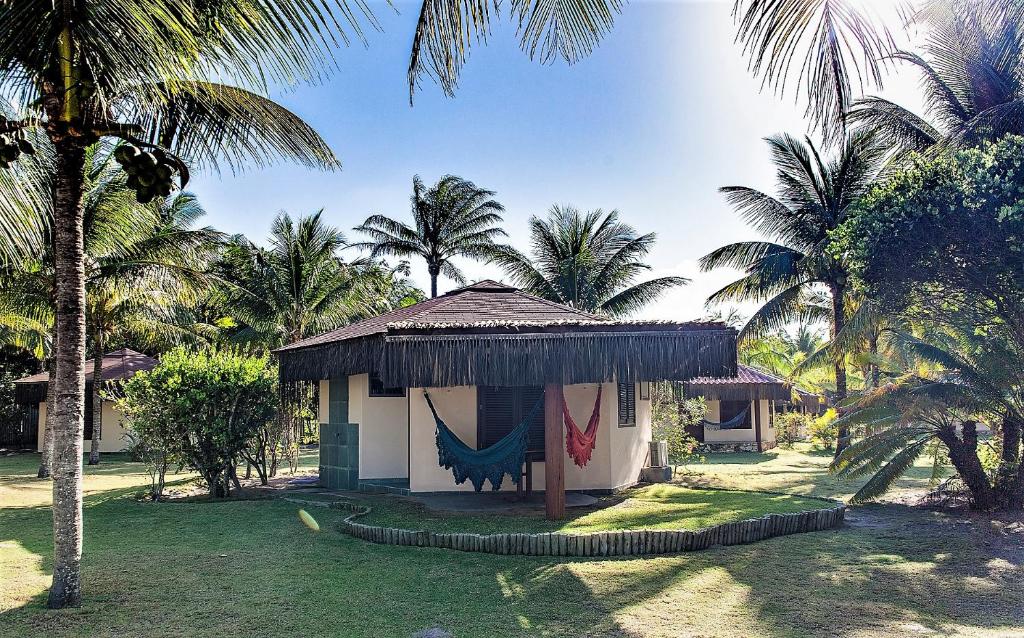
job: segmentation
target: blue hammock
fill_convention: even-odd
[[[457,484],[462,484],[468,479],[474,486],[475,491],[481,491],[485,480],[490,481],[493,490],[498,490],[506,473],[512,477],[514,483],[518,485],[521,479],[522,468],[528,446],[530,424],[543,403],[543,394],[538,400],[524,420],[515,428],[492,446],[481,450],[473,449],[461,441],[448,427],[439,416],[428,394],[424,390],[424,396],[436,422],[436,440],[440,466],[452,470]]]
[[[704,428],[714,430],[728,430],[740,428],[745,420],[749,409],[749,404],[745,409],[729,420],[725,422],[717,423],[710,422],[706,420],[702,420]]]

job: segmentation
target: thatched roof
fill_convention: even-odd
[[[694,378],[685,384],[686,395],[693,397],[701,396],[711,400],[755,400],[764,399],[782,401],[792,400],[792,388],[784,379],[750,366],[739,364],[735,376],[718,378],[704,377]]]
[[[379,374],[386,385],[412,387],[439,387],[459,385],[520,385],[550,382],[579,383],[611,380],[682,380],[701,375],[730,375],[735,373],[736,331],[718,322],[614,321],[549,301],[492,281],[482,281],[439,297],[288,345],[278,351],[282,381],[319,380],[369,372]]]
[[[157,360],[139,352],[127,348],[104,354],[101,364],[101,381],[106,382],[120,381],[129,378],[139,371],[152,369],[158,364]],[[45,401],[47,386],[49,377],[47,372],[41,372],[15,381],[15,398],[17,403],[29,405]],[[91,386],[94,376],[94,359],[85,362],[85,379],[87,387]]]

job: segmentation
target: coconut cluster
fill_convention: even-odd
[[[30,142],[17,134],[13,135],[9,134],[0,134],[0,167],[7,168],[22,154],[33,155],[35,150]]]
[[[162,150],[143,151],[134,145],[125,144],[118,147],[114,155],[115,160],[121,165],[128,176],[127,186],[136,191],[136,199],[143,204],[149,203],[157,196],[166,197],[170,194],[173,188],[172,178],[176,168]]]

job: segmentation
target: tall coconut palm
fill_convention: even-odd
[[[18,136],[27,129],[43,130],[56,156],[53,185],[57,315],[54,480],[54,576],[47,603],[54,608],[79,604],[82,533],[81,465],[84,391],[85,314],[85,268],[83,260],[83,206],[86,148],[99,138],[118,137],[145,148],[158,147],[162,154],[146,155],[147,167],[154,157],[160,165],[160,185],[148,177],[139,180],[139,199],[151,199],[156,188],[164,193],[171,172],[187,182],[188,168],[223,162],[232,168],[283,158],[318,167],[335,167],[336,159],[316,133],[295,116],[265,97],[269,84],[318,79],[330,60],[332,47],[361,25],[357,8],[324,0],[289,0],[273,3],[199,2],[171,0],[111,0],[97,4],[76,0],[14,0],[0,4],[0,90],[17,100],[20,118],[0,120],[0,131]],[[32,150],[6,138],[5,159],[16,159],[11,149]],[[219,84],[216,78],[229,78],[238,86]]]
[[[110,340],[134,338],[136,342],[169,344],[192,338],[186,327],[178,325],[179,316],[172,311],[181,303],[186,302],[209,284],[205,270],[222,235],[209,228],[193,228],[194,224],[204,213],[196,198],[190,193],[180,193],[154,207],[150,206],[124,242],[111,252],[87,255],[86,295],[87,329],[92,336],[94,359],[93,382],[93,427],[89,457],[89,465],[99,464],[102,433],[101,371],[103,355]]]
[[[371,260],[386,255],[401,257],[422,257],[426,262],[431,282],[431,296],[436,298],[438,276],[443,275],[461,284],[466,283],[462,271],[451,261],[458,257],[486,260],[493,258],[497,246],[496,239],[507,235],[498,225],[502,222],[503,206],[492,198],[495,192],[477,187],[474,183],[457,176],[446,175],[430,188],[426,188],[419,176],[414,176],[411,202],[413,226],[379,214],[371,215],[355,230],[368,236],[370,241],[353,244],[354,247],[369,248]]]
[[[273,220],[269,245],[265,249],[242,237],[234,237],[224,251],[217,269],[226,284],[223,288],[221,303],[224,311],[242,324],[235,337],[241,340],[258,342],[265,347],[276,347],[344,325],[359,313],[361,301],[355,293],[360,273],[358,264],[346,264],[339,253],[347,244],[344,235],[337,229],[325,224],[320,212],[294,219],[288,213],[281,213]]]
[[[921,117],[910,110],[884,98],[871,96],[856,101],[850,116],[852,122],[876,129],[901,151],[922,151],[934,146],[938,149],[972,146],[1010,134],[1024,134],[1024,35],[1020,22],[1024,9],[1006,3],[948,0],[929,3],[917,18],[928,30],[920,53],[900,51],[893,54],[893,59],[910,65],[920,72],[925,99],[926,117]]]
[[[94,143],[86,152],[85,193],[83,200],[87,325],[96,352],[94,379],[98,377],[105,342],[111,337],[132,335],[146,339],[177,330],[169,315],[162,316],[155,311],[165,309],[188,286],[202,282],[206,259],[221,237],[209,228],[191,228],[204,213],[193,194],[181,193],[160,202],[146,205],[138,203],[123,174],[112,159],[112,146]],[[51,209],[46,205],[35,212],[41,218],[33,226],[39,233],[29,243],[39,247],[38,253],[7,268],[0,277],[0,294],[27,319],[49,317],[48,329],[54,313],[55,261],[50,225]],[[90,464],[98,463],[101,422],[100,383],[93,383],[93,432]],[[48,453],[45,448],[41,460],[40,477],[50,474]],[[46,430],[45,440],[52,440],[52,432]]]
[[[640,235],[630,226],[619,221],[619,213],[614,210],[606,214],[601,209],[584,213],[575,208],[555,205],[546,218],[531,217],[530,224],[532,254],[528,256],[510,248],[503,248],[494,260],[509,273],[515,284],[532,294],[590,312],[613,316],[630,314],[656,299],[668,289],[687,283],[686,278],[671,276],[635,283],[638,277],[651,268],[643,261],[657,239],[654,233]]]
[[[777,169],[778,197],[748,187],[732,186],[720,189],[745,220],[772,241],[748,241],[729,244],[710,253],[699,261],[703,271],[727,266],[745,271],[745,275],[712,295],[708,302],[753,301],[766,302],[751,317],[741,332],[741,337],[764,335],[807,316],[808,306],[803,300],[823,288],[827,291],[830,305],[829,322],[832,340],[842,330],[846,320],[848,289],[846,267],[828,252],[829,234],[847,219],[854,205],[874,182],[883,164],[885,152],[873,136],[862,131],[848,136],[827,160],[809,139],[802,141],[787,135],[774,136],[767,139]],[[840,354],[833,360],[837,400],[843,400],[848,392],[845,362]],[[841,431],[836,453],[848,443],[848,433]]]

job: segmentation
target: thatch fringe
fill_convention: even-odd
[[[684,380],[700,376],[720,377],[736,375],[736,332],[731,329],[545,332],[511,334],[422,334],[364,338],[279,353],[282,381],[326,379],[368,372],[378,373],[386,385],[406,387],[446,387],[462,385],[512,386],[553,382],[568,384],[601,382],[613,379],[624,381]]]
[[[791,387],[781,383],[696,383],[690,382],[684,384],[685,394],[689,398],[700,397],[710,400],[742,401],[763,400],[788,401],[792,399],[792,391]]]

